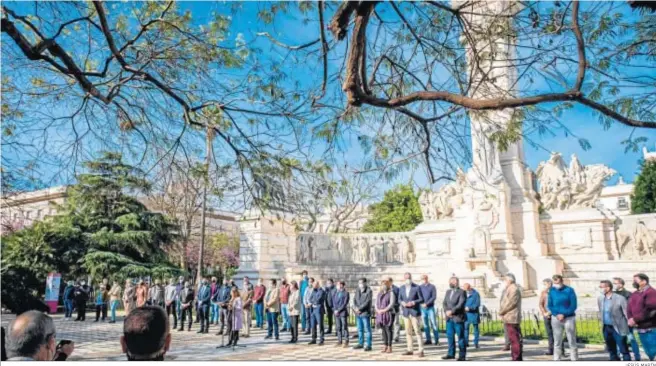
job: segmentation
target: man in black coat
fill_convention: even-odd
[[[77,317],[74,321],[85,321],[86,317],[86,308],[87,302],[89,298],[91,290],[89,286],[87,285],[85,281],[81,281],[79,285],[75,287],[74,294],[74,298],[76,306],[77,312]]]
[[[455,359],[455,337],[457,333],[459,350],[458,361],[464,361],[466,357],[466,349],[464,325],[466,318],[465,308],[466,294],[459,286],[459,279],[455,276],[450,278],[449,287],[445,295],[443,306],[447,320],[446,323],[446,330],[448,342],[448,350],[447,355],[442,357],[444,359]]]
[[[333,308],[334,310],[333,298],[336,292],[336,288],[334,287],[334,283],[332,278],[328,279],[324,291],[326,296],[325,304],[325,308],[328,324],[328,329],[326,334],[331,334],[333,325],[333,315],[334,317]]]

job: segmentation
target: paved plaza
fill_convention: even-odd
[[[369,360],[440,360],[446,353],[447,348],[443,332],[440,346],[426,346],[425,351],[425,358],[421,359],[415,356],[402,356],[405,349],[405,339],[403,333],[400,343],[394,344],[393,354],[381,354],[381,336],[375,332],[373,351],[369,352],[335,347],[336,339],[334,335],[326,335],[326,341],[324,346],[307,345],[310,335],[301,335],[298,344],[287,344],[290,337],[289,333],[282,333],[279,341],[264,339],[265,330],[255,329],[249,338],[241,338],[239,344],[246,347],[216,349],[221,343],[221,337],[213,334],[219,329],[211,325],[209,334],[197,334],[198,324],[193,324],[191,331],[173,331],[171,348],[165,357],[169,360],[186,361],[213,360],[276,361],[291,360],[339,360],[348,361]],[[126,356],[121,353],[119,341],[122,328],[122,316],[115,325],[104,322],[94,323],[94,315],[90,314],[85,322],[66,321],[60,314],[54,316],[58,339],[69,339],[75,341],[76,347],[71,360],[124,360]],[[466,357],[471,360],[492,360],[497,361],[510,360],[510,352],[500,352],[501,342],[490,338],[484,338],[479,349],[470,348]],[[527,341],[524,347],[524,360],[551,360],[550,356],[543,356],[547,346]],[[594,345],[579,349],[580,359],[590,361],[595,360],[604,361],[608,359],[602,346]],[[2,314],[1,324],[6,327],[15,316]],[[350,331],[355,332],[355,326]]]

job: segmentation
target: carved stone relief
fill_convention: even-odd
[[[296,237],[296,257],[299,263],[315,264],[322,263],[350,263],[367,265],[413,263],[415,259],[414,239],[412,235],[400,233],[388,234],[330,234],[302,233]]]
[[[617,172],[602,164],[589,165],[584,167],[579,161],[575,154],[572,154],[570,165],[567,167],[560,153],[552,153],[549,160],[539,164],[536,172],[540,183],[540,197],[543,210],[562,210],[578,208],[589,208],[594,206],[602,191],[605,181]]]
[[[639,259],[647,257],[656,257],[656,230],[650,229],[644,220],[639,220],[639,221],[622,225],[616,229],[617,249],[621,259]]]

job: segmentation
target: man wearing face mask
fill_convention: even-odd
[[[625,286],[625,282],[622,278],[616,277],[613,280],[614,289],[613,292],[624,297],[627,301],[627,306],[630,297],[632,293],[623,286]],[[633,360],[640,361],[641,359],[640,349],[637,340],[633,327],[629,327],[629,332],[627,338],[629,342],[634,356]]]
[[[306,323],[310,320],[306,316],[304,297],[306,291],[309,286],[309,281],[308,272],[304,270],[301,275],[301,279],[299,282],[299,290],[300,300],[302,305],[301,314],[301,329],[304,334],[309,329],[309,324]]]
[[[271,279],[269,283],[269,289],[266,293],[264,300],[264,305],[266,306],[267,314],[267,335],[264,339],[269,339],[275,336],[275,340],[279,340],[279,336],[278,315],[280,311],[280,291],[277,287],[277,283],[276,279]]]
[[[336,291],[333,279],[328,279],[328,280],[324,289],[325,295],[325,308],[328,326],[328,330],[327,330],[326,334],[331,334],[333,325],[333,310],[334,306],[333,301],[333,297]]]
[[[548,294],[547,309],[552,315],[551,322],[554,334],[554,360],[559,362],[562,356],[563,332],[566,334],[570,350],[570,359],[575,362],[578,358],[576,338],[576,320],[577,298],[574,290],[570,287],[563,284],[563,279],[561,275],[552,275],[553,285]]]
[[[543,317],[544,324],[548,339],[548,352],[545,353],[545,355],[554,355],[554,340],[553,329],[551,323],[552,314],[546,308],[547,304],[548,294],[552,286],[553,282],[551,278],[547,278],[543,280],[543,289],[540,295],[539,302],[539,309]],[[561,346],[561,353],[565,354],[564,353],[564,346]]]
[[[304,334],[310,334],[311,324],[311,307],[310,298],[313,288],[315,280],[314,278],[309,278],[307,287],[304,292],[302,297],[303,311],[305,315],[306,320],[307,324]]]
[[[449,290],[447,290],[443,303],[443,307],[445,311],[446,319],[446,331],[448,343],[448,350],[447,355],[442,357],[442,359],[455,359],[455,337],[458,336],[458,350],[459,348],[458,360],[463,362],[466,358],[466,347],[464,329],[466,295],[463,290],[459,288],[459,279],[454,276],[449,279]]]
[[[65,308],[65,319],[68,320],[72,319],[72,314],[74,307],[74,296],[75,290],[74,281],[68,281],[66,288],[65,288],[63,296]]]
[[[212,300],[217,306],[220,310],[219,323],[220,321],[220,327],[219,331],[216,335],[220,335],[224,334],[224,328],[227,325],[229,329],[230,325],[230,320],[228,306],[231,296],[231,291],[228,279],[224,277],[223,284],[218,290]],[[225,334],[230,335],[229,331]]]
[[[188,331],[190,331],[193,322],[192,315],[192,310],[194,299],[194,291],[189,280],[184,284],[184,288],[180,291],[181,310],[180,323],[180,327],[177,331],[184,331],[184,326],[185,320],[188,316],[189,321],[188,326]]]
[[[336,333],[338,341],[336,346],[343,346],[344,348],[348,347],[349,342],[348,323],[348,308],[350,300],[350,295],[346,289],[344,281],[337,281],[337,288],[333,296],[333,301],[336,329]]]
[[[262,329],[264,322],[264,296],[266,292],[266,287],[264,286],[264,282],[262,278],[258,279],[258,285],[254,289],[253,301],[256,317],[256,327]]]
[[[211,302],[210,298],[211,294],[211,290],[209,285],[209,281],[205,278],[201,281],[201,288],[200,286],[197,302],[198,300],[198,315],[196,316],[200,318],[200,329],[197,333],[209,333],[209,314]]]
[[[182,302],[180,294],[181,294],[184,289],[185,285],[184,277],[179,275],[178,282],[176,285],[176,296],[175,294],[176,302],[176,310],[178,317],[178,319],[181,319],[182,315],[181,313],[182,309]]]
[[[624,361],[630,361],[631,359],[628,348],[627,337],[629,330],[626,314],[627,303],[625,298],[612,292],[612,285],[610,281],[605,280],[600,282],[600,295],[598,299],[598,305],[602,326],[602,331],[607,350],[609,353],[610,361],[619,361],[618,346]]]
[[[31,310],[23,313],[17,317],[9,324],[6,344],[8,361],[62,361],[67,359],[74,350],[74,344],[71,342],[57,349],[56,332],[53,319],[44,313],[35,310]]]
[[[639,273],[634,276],[633,281],[633,287],[637,290],[630,297],[627,310],[628,324],[630,326],[636,328],[642,344],[643,349],[647,355],[650,361],[654,361],[656,354],[656,291],[649,283],[649,277],[643,273]]]
[[[400,339],[400,322],[401,314],[399,298],[399,287],[393,284],[393,280],[392,277],[389,277],[388,280],[391,287],[391,290],[394,297],[394,305],[392,310],[393,322],[393,334],[395,343],[399,343]]]
[[[430,329],[432,328],[436,346],[439,345],[439,331],[437,323],[437,319],[434,307],[437,292],[435,286],[428,281],[428,277],[425,274],[420,277],[422,281],[419,287],[424,301],[421,305],[421,314],[423,318],[425,337],[424,345],[432,345]]]
[[[466,319],[465,326],[465,346],[469,347],[469,328],[473,326],[473,340],[474,346],[477,350],[479,347],[479,329],[480,317],[479,313],[480,303],[480,294],[474,289],[473,289],[469,283],[464,283],[463,288],[467,297],[465,304]]]
[[[311,328],[312,340],[307,344],[317,344],[317,331],[319,334],[319,340],[318,345],[323,345],[324,341],[324,325],[323,318],[325,311],[326,294],[320,285],[320,281],[315,281],[313,284],[313,288],[309,300],[311,307]]]
[[[404,274],[405,285],[399,290],[399,299],[401,306],[404,323],[404,327],[406,331],[407,351],[402,355],[413,355],[413,350],[412,335],[414,332],[418,344],[419,358],[424,357],[422,336],[420,327],[421,305],[424,304],[424,298],[420,287],[413,283],[409,272]]]
[[[290,287],[287,283],[286,279],[281,279],[280,293],[281,313],[283,326],[280,332],[287,332],[290,328],[289,305],[289,301]]]
[[[79,286],[76,287],[74,294],[75,302],[75,306],[77,310],[77,317],[74,321],[85,321],[86,317],[86,304],[89,298],[90,294],[90,290],[87,285],[85,281],[81,281]]]
[[[367,286],[367,282],[366,278],[361,278],[358,284],[358,288],[355,293],[353,304],[353,310],[356,316],[356,321],[358,332],[358,345],[354,346],[353,349],[364,349],[364,351],[371,351],[372,347],[372,343],[371,320],[370,321],[373,295],[371,288]],[[364,344],[366,337],[366,347]]]

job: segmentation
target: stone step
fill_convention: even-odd
[[[652,270],[643,271],[635,270],[624,270],[612,268],[605,268],[602,269],[591,271],[590,270],[582,271],[567,270],[563,271],[563,277],[569,279],[590,279],[601,280],[608,279],[610,280],[614,277],[619,277],[628,282],[632,279],[633,275],[640,272],[647,274],[651,278],[656,278],[656,271]]]
[[[620,260],[616,261],[600,262],[565,262],[565,270],[580,271],[599,270],[610,269],[618,271],[624,270],[628,270],[636,272],[646,271],[652,268],[656,267],[656,260],[635,261],[624,261]]]

